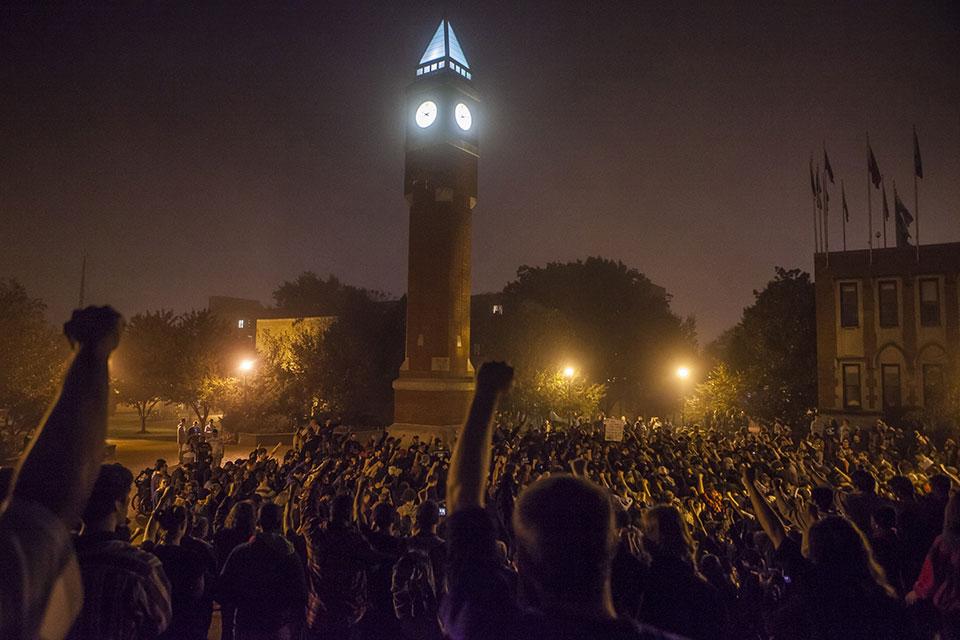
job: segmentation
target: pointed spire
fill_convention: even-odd
[[[469,65],[459,40],[454,31],[451,23],[447,19],[441,20],[420,61],[416,74],[419,76],[443,69],[449,69],[468,79],[472,79],[472,75],[469,69]]]

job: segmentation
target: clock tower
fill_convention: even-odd
[[[406,317],[405,358],[393,386],[395,393],[395,422],[390,431],[393,435],[418,434],[423,438],[440,437],[449,442],[465,418],[472,395],[474,371],[470,361],[471,219],[478,192],[478,158],[479,98],[472,84],[472,72],[453,28],[447,19],[440,22],[417,67],[415,79],[405,92],[405,154],[404,195],[409,208],[408,287]]]

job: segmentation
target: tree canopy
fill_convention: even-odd
[[[134,407],[138,413],[141,433],[146,433],[146,421],[160,402],[174,395],[177,353],[177,319],[171,310],[162,310],[137,314],[128,319],[119,347],[114,355],[112,365],[113,385],[120,401]]]
[[[744,310],[741,321],[718,339],[711,351],[727,369],[723,378],[738,381],[742,390],[742,409],[750,416],[769,421],[780,419],[796,426],[802,421],[807,410],[816,406],[816,327],[814,286],[809,274],[798,269],[787,270],[776,266],[776,275],[761,291],[754,291],[755,302]]]
[[[23,437],[38,424],[46,408],[56,393],[61,372],[69,354],[67,341],[44,317],[46,307],[42,301],[31,297],[20,283],[11,279],[0,279],[0,375],[0,409],[6,413],[6,417],[0,416],[3,439],[0,443],[0,456],[4,457],[18,453],[23,444]]]
[[[589,381],[604,385],[607,391],[606,406],[621,404],[625,409],[649,412],[662,410],[673,399],[668,371],[672,362],[696,351],[695,331],[692,320],[684,321],[671,310],[669,294],[637,270],[621,262],[598,257],[564,263],[550,263],[543,267],[520,266],[515,280],[507,284],[502,294],[505,311],[499,328],[491,330],[481,324],[480,331],[490,330],[492,335],[476,336],[480,340],[496,344],[491,350],[514,362],[518,371],[518,383],[532,382],[534,376],[546,372],[554,373],[567,365],[572,366]]]

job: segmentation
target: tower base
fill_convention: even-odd
[[[439,437],[446,445],[453,442],[468,413],[474,390],[473,378],[416,378],[403,376],[393,382],[395,393],[395,419],[389,430],[391,435],[403,438],[419,435],[422,441]]]

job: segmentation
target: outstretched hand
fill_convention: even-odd
[[[117,347],[123,325],[123,320],[121,315],[110,306],[95,307],[91,306],[73,311],[71,319],[64,324],[64,333],[72,345],[92,349],[103,355],[107,355]]]
[[[485,388],[500,393],[506,392],[509,388],[512,382],[514,372],[513,368],[503,362],[492,361],[484,363],[479,370],[477,377],[477,384],[478,388]]]
[[[752,466],[748,465],[743,465],[740,470],[741,474],[741,481],[745,488],[752,486],[755,481],[756,475],[756,470]]]

